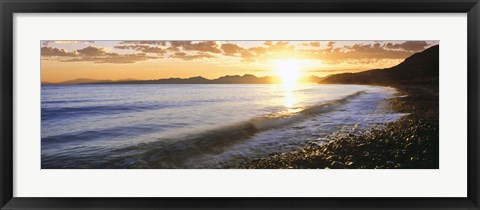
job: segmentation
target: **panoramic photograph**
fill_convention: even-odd
[[[41,169],[439,169],[439,40],[433,40],[257,40],[253,41],[237,40],[44,40],[40,42],[41,62]]]

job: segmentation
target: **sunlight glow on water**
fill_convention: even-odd
[[[295,108],[295,103],[298,99],[295,96],[293,88],[285,88],[284,93],[284,106],[291,109],[291,108]]]
[[[317,139],[355,126],[366,129],[376,124],[396,120],[401,115],[387,111],[382,100],[392,96],[395,90],[381,87],[352,85],[298,85],[291,89],[281,85],[69,85],[65,86],[42,86],[42,168],[194,168],[198,167],[213,168],[229,165],[274,152],[285,151],[301,146],[308,141]]]

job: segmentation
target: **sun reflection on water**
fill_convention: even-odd
[[[287,108],[289,112],[295,112],[298,110],[294,109],[298,106],[298,96],[294,93],[298,86],[298,81],[300,77],[300,62],[296,60],[275,60],[277,74],[282,82],[282,90],[284,97],[283,105]]]
[[[300,104],[301,104],[301,98],[296,91],[297,89],[298,91],[298,86],[294,86],[288,87],[283,85],[281,86],[277,86],[281,89],[279,90],[283,97],[282,98],[283,101],[281,102],[284,107],[286,108],[285,112],[290,113],[296,113],[302,111],[303,109]]]
[[[284,106],[287,108],[291,109],[295,107],[295,102],[296,102],[293,94],[293,90],[289,90],[285,88],[284,95]]]

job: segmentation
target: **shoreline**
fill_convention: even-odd
[[[257,169],[288,169],[292,168],[303,169],[312,169],[316,168],[329,169],[387,169],[391,168],[400,169],[439,169],[439,123],[438,119],[439,111],[438,86],[413,85],[407,86],[390,85],[385,87],[395,87],[398,92],[397,97],[386,99],[392,109],[401,113],[409,113],[395,122],[383,124],[372,129],[363,132],[359,135],[352,135],[336,137],[325,143],[317,140],[308,142],[303,148],[285,153],[275,153],[243,163],[240,168]]]

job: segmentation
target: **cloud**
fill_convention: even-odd
[[[136,40],[132,41],[124,41],[120,42],[120,44],[124,44],[141,45],[153,45],[166,46],[167,42],[168,41],[164,41],[148,40]]]
[[[91,46],[88,46],[88,47],[81,49],[77,50],[78,53],[83,55],[90,56],[97,56],[106,55],[107,53],[107,49],[105,48],[99,48]]]
[[[297,54],[301,54],[304,59],[316,59],[320,60],[324,63],[329,64],[338,64],[342,63],[357,64],[369,64],[377,62],[382,59],[392,59],[390,60],[404,59],[415,53],[411,51],[407,51],[390,49],[385,48],[383,44],[379,43],[369,44],[360,44],[348,45],[341,47],[334,48],[334,43],[329,43],[328,45],[333,47],[327,49],[307,50],[297,51]]]
[[[289,42],[285,41],[278,41],[273,44],[269,46],[268,51],[279,51],[294,50],[295,46],[291,45],[290,44]]]
[[[153,56],[148,56],[147,54],[143,53],[138,53],[136,54],[122,54],[111,55],[97,59],[95,62],[96,63],[105,63],[118,64],[135,63],[146,60],[158,58]]]
[[[121,54],[108,52],[107,48],[98,48],[93,46],[89,46],[85,48],[70,52],[63,49],[54,48],[45,46],[41,48],[41,53],[42,57],[57,57],[57,61],[64,62],[82,62],[105,63],[118,64],[133,63],[158,58],[154,56],[149,56],[145,53],[127,54]]]
[[[426,46],[428,46],[428,43],[425,41],[406,41],[406,42],[399,44],[388,43],[384,46],[386,46],[386,48],[395,49],[399,49],[409,51],[419,51],[425,49]]]
[[[240,56],[246,61],[264,61],[270,58],[273,58],[280,55],[286,57],[284,56],[293,55],[301,52],[299,51],[295,51],[295,46],[291,45],[289,42],[283,41],[278,41],[274,42],[270,41],[266,41],[263,46],[253,47],[246,49],[240,52]]]
[[[68,59],[60,60],[62,62],[84,62],[103,63],[118,64],[137,63],[137,62],[158,58],[153,56],[148,56],[148,55],[144,53],[130,54],[126,54],[108,53],[108,54],[101,56],[84,56],[76,57]]]
[[[254,54],[258,56],[261,55],[266,54],[268,50],[268,49],[264,47],[253,47],[248,49],[249,52],[253,52]]]
[[[48,45],[53,43],[54,44],[72,44],[89,43],[94,43],[94,41],[88,40],[42,40],[41,42],[43,46],[48,46]]]
[[[216,41],[203,41],[195,43],[192,41],[171,41],[169,42],[174,51],[175,49],[181,48],[184,50],[191,51],[208,52],[215,53],[219,53],[223,52],[218,48]]]
[[[295,46],[290,44],[290,42],[282,41],[278,41],[274,42],[270,41],[266,41],[263,46],[249,48],[242,51],[240,55],[246,61],[264,61],[270,58],[278,58],[292,56],[297,55],[303,53],[300,51],[296,51]]]
[[[222,44],[221,48],[224,53],[224,55],[231,56],[238,56],[238,55],[245,60],[252,61],[257,57],[261,56],[267,53],[268,49],[265,47],[257,47],[245,48],[241,47],[236,44],[228,43],[224,43],[226,44]]]
[[[422,48],[426,43],[419,43],[407,42],[397,45],[390,44],[391,49],[387,47],[387,44],[378,42],[372,43],[361,43],[350,45],[340,45],[338,48],[335,41],[329,41],[324,45],[328,48],[320,49],[321,43],[317,41],[302,42],[301,45],[314,47],[312,48],[298,48],[297,50],[292,42],[284,41],[265,41],[263,46],[244,48],[240,45],[236,43],[225,43],[216,49],[216,43],[212,41],[208,41],[195,43],[190,41],[176,41],[171,43],[171,47],[176,49],[185,54],[178,54],[173,57],[177,57],[190,60],[195,59],[212,57],[211,54],[193,55],[186,53],[187,50],[196,51],[200,49],[204,52],[214,53],[218,53],[217,49],[221,49],[223,55],[242,58],[245,62],[264,62],[270,59],[304,59],[321,60],[326,63],[331,64],[347,63],[354,64],[371,64],[377,62],[381,59],[390,59],[394,60],[403,59],[413,54],[415,50]],[[214,48],[216,50],[205,50],[206,46]],[[401,47],[408,50],[397,50]],[[186,51],[180,51],[181,49]]]
[[[234,55],[234,54],[242,52],[245,49],[235,44],[230,43],[226,43],[221,45],[221,48],[225,55]]]
[[[93,46],[89,46],[82,49],[71,51],[63,49],[46,46],[42,47],[42,57],[50,59],[55,59],[62,62],[73,62],[116,63],[133,63],[152,59],[169,58],[176,58],[186,60],[197,60],[217,57],[217,55],[229,56],[247,62],[267,62],[273,59],[302,59],[319,60],[326,64],[366,64],[371,65],[381,62],[386,63],[385,59],[397,62],[428,46],[426,41],[406,41],[402,43],[380,42],[358,42],[355,44],[341,44],[337,45],[333,41],[322,43],[318,41],[291,42],[285,41],[267,41],[262,45],[248,48],[236,42],[230,42],[219,44],[215,41],[125,41],[121,44],[113,47],[117,49],[125,49],[132,50],[136,53],[128,54],[110,52],[108,48],[104,48]],[[309,47],[295,47],[300,45]]]
[[[312,42],[302,43],[303,46],[316,47],[320,47],[321,46],[320,42],[316,41],[314,42]]]
[[[45,46],[41,48],[41,56],[47,57],[60,56],[64,56],[62,57],[69,56],[74,56],[77,54],[74,52],[68,52],[64,49],[57,48]]]
[[[170,47],[166,48],[171,51],[180,51],[180,48],[184,47],[183,46],[192,44],[192,41],[170,41],[170,43],[169,41]]]
[[[148,53],[165,54],[167,51],[165,49],[158,47],[154,47],[147,45],[118,45],[120,46],[116,46],[113,48],[120,49],[129,49],[139,51],[144,53]]]
[[[195,60],[207,58],[211,58],[216,57],[207,53],[194,54],[192,55],[182,52],[178,52],[169,57],[176,58],[177,58],[185,60]]]
[[[255,60],[255,58],[258,59],[258,57],[257,57],[249,51],[247,50],[245,50],[241,52],[241,58],[245,61],[246,61],[250,62]]]
[[[337,42],[331,41],[330,40],[327,44],[327,45],[329,48],[333,48],[336,43]]]
[[[388,49],[384,48],[382,44],[378,43],[374,43],[376,44],[357,44],[350,46],[346,46],[347,52],[341,53],[338,54],[343,55],[349,55],[346,57],[351,58],[366,58],[389,59],[396,59],[405,58],[414,53],[410,52],[402,51]]]

